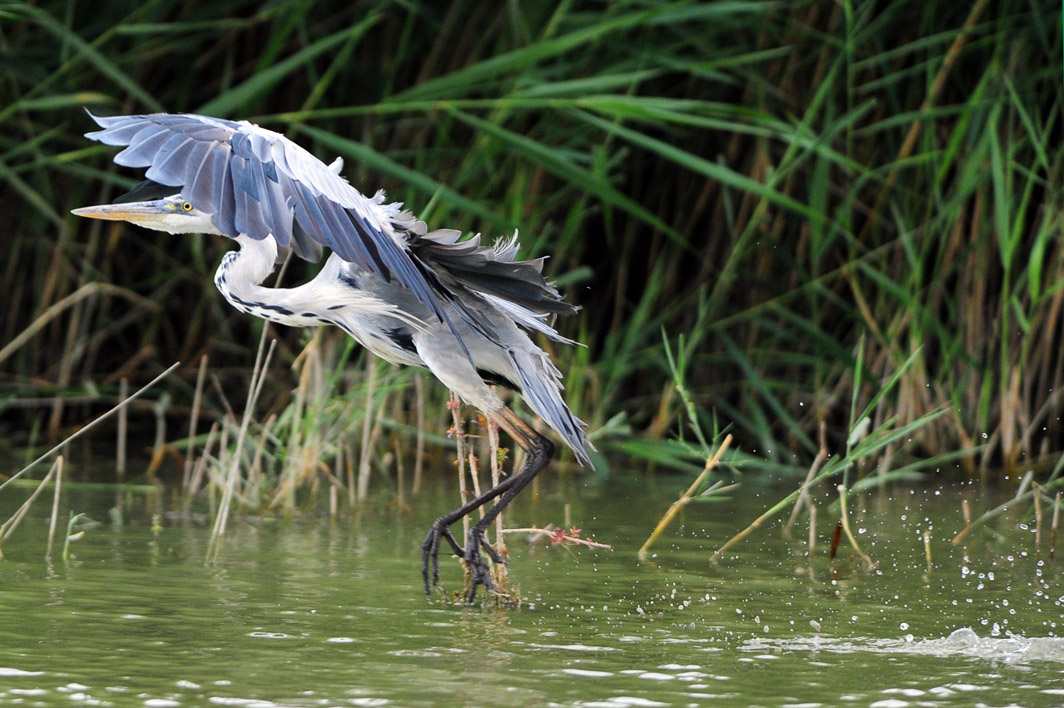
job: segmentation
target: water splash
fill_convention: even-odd
[[[755,637],[747,640],[740,648],[743,652],[768,653],[774,651],[800,652],[805,651],[812,652],[897,654],[941,657],[962,656],[1009,664],[1042,661],[1064,663],[1064,638],[1048,637],[1026,637],[1015,635],[1003,637],[980,637],[973,629],[965,627],[956,630],[946,637],[918,640],[909,635],[892,639],[866,638],[836,638],[820,636],[793,638]]]

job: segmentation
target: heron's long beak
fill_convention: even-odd
[[[158,220],[161,215],[161,211],[155,202],[136,202],[132,203],[113,204],[83,207],[71,210],[72,214],[83,217],[115,221],[125,221],[133,223],[140,223]]]

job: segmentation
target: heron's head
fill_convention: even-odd
[[[222,233],[211,223],[211,214],[199,210],[183,197],[178,188],[161,185],[149,181],[140,184],[128,193],[117,199],[112,204],[84,207],[72,210],[73,214],[84,217],[116,221],[126,221],[147,228],[173,233]]]

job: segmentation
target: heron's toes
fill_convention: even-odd
[[[482,547],[493,562],[505,563],[504,559],[488,544],[484,537],[484,531],[475,526],[470,529],[466,544],[464,557],[470,576],[470,583],[466,598],[467,605],[474,602],[478,586],[483,586],[486,592],[491,593],[494,589],[494,584],[489,567],[481,553]]]
[[[443,519],[438,519],[432,526],[422,544],[422,573],[424,585],[424,590],[427,597],[431,594],[431,588],[439,584],[439,553],[441,538],[447,541],[456,557],[464,557],[464,551],[459,545]]]

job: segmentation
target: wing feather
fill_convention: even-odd
[[[184,165],[195,142],[181,133],[170,136],[157,151],[151,165],[145,174],[147,179],[172,186],[177,186],[181,182],[173,180],[180,180],[184,172]]]
[[[116,155],[114,159],[115,163],[122,166],[139,168],[150,166],[155,153],[169,136],[169,131],[163,126],[148,125],[134,135],[126,149]]]

